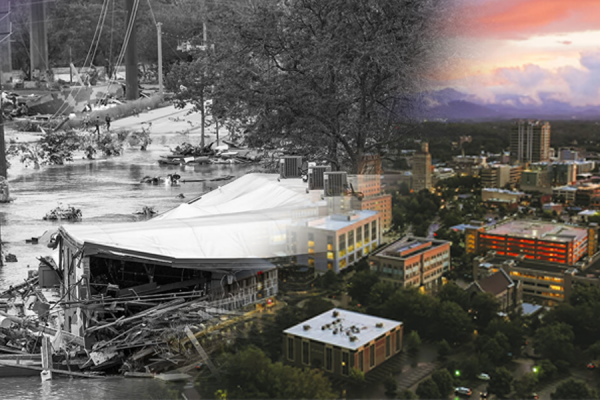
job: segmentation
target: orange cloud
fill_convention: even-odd
[[[508,39],[524,39],[534,34],[561,33],[600,29],[600,1],[588,0],[506,0],[499,1],[490,0],[470,0],[469,4],[459,11],[464,18],[461,24],[456,25],[455,33],[466,34],[470,36],[490,37]]]

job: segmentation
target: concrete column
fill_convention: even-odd
[[[10,0],[0,0],[0,71],[0,75],[3,75],[2,79],[8,80],[11,75],[12,67],[11,42],[12,38],[10,36],[11,28],[10,19]]]
[[[135,100],[139,98],[138,81],[137,49],[136,40],[135,14],[134,5],[134,0],[126,0],[126,7],[128,14],[128,23],[133,19],[133,25],[126,49],[125,57],[126,71],[126,96],[127,100]]]
[[[49,68],[48,59],[47,29],[46,22],[46,1],[30,0],[30,45],[31,67],[31,73],[33,78],[35,69],[40,71],[40,76],[43,76]]]

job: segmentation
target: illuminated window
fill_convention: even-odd
[[[346,267],[347,263],[347,262],[345,258],[339,261],[339,268],[342,269]]]
[[[339,253],[339,257],[343,257],[346,253],[346,236],[345,234],[341,234],[338,239],[338,245]]]
[[[316,266],[315,265],[315,261],[313,257],[309,257],[308,260],[308,265],[312,267]]]
[[[310,240],[308,242],[308,246],[310,247],[314,247],[315,243],[314,245],[314,241]]]
[[[327,252],[327,258],[331,260],[335,259],[334,258],[334,253],[332,252]]]
[[[556,285],[550,285],[550,287],[552,290],[563,291],[564,291],[564,288],[560,286]]]
[[[349,356],[348,352],[344,352],[346,351],[342,352],[342,374],[344,375],[348,375],[349,373]]]
[[[333,270],[333,264],[332,262],[328,262],[327,264],[328,270]]]
[[[328,251],[332,251],[333,250],[334,238],[333,236],[327,236],[327,249]]]
[[[348,252],[352,252],[354,249],[354,230],[352,230],[348,232]]]

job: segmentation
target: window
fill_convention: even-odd
[[[354,251],[354,230],[352,230],[348,232],[348,252],[350,252]]]
[[[356,231],[356,244],[357,248],[363,247],[362,246],[363,235],[363,231],[362,227],[359,227]]]
[[[363,227],[364,234],[363,236],[366,243],[370,242],[369,241],[369,223],[366,223]]]
[[[339,260],[339,269],[342,269],[346,267],[347,263],[346,258]]]
[[[371,344],[369,352],[370,354],[370,366],[371,368],[375,366],[375,345],[373,344]]]
[[[372,221],[371,224],[372,228],[371,229],[371,240],[376,240],[377,238],[377,221]]]
[[[333,249],[334,240],[333,236],[327,236],[327,249],[328,251],[332,251]]]
[[[399,352],[401,349],[401,332],[402,332],[400,328],[397,328],[396,333],[395,331],[396,339],[396,352]]]
[[[348,352],[342,352],[342,375],[349,375],[349,356]]]
[[[334,259],[334,253],[332,251],[328,251],[327,254],[327,259],[332,260]]]
[[[313,257],[309,257],[308,260],[308,265],[312,267],[316,266],[315,265],[315,261]]]
[[[290,361],[294,361],[294,338],[292,337],[288,337],[288,358]]]
[[[339,257],[341,257],[345,256],[346,252],[346,236],[345,234],[341,234],[339,237],[338,241]]]
[[[386,337],[386,357],[389,357],[391,354],[391,337],[392,336],[388,335]]]
[[[309,342],[305,341],[303,341],[302,344],[302,363],[308,365],[309,363]]]
[[[327,262],[327,266],[328,270],[333,270],[333,262]]]
[[[332,371],[333,367],[333,352],[331,347],[326,347],[325,367],[327,371]]]
[[[360,350],[358,354],[358,360],[359,370],[364,372],[364,354],[363,350]]]

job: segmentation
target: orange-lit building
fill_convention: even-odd
[[[352,200],[352,208],[356,210],[367,210],[378,211],[380,218],[380,224],[383,231],[391,229],[392,219],[392,198],[391,194],[383,194],[381,191],[381,175],[375,174],[369,175],[357,175],[348,179],[352,184],[355,191],[361,193],[363,197],[359,199],[355,197]]]
[[[494,251],[500,256],[517,257],[521,256],[528,259],[569,265],[573,265],[588,253],[588,229],[566,225],[540,221],[522,221],[512,221],[487,229],[472,230],[466,233],[467,252],[483,253],[489,251]]]

